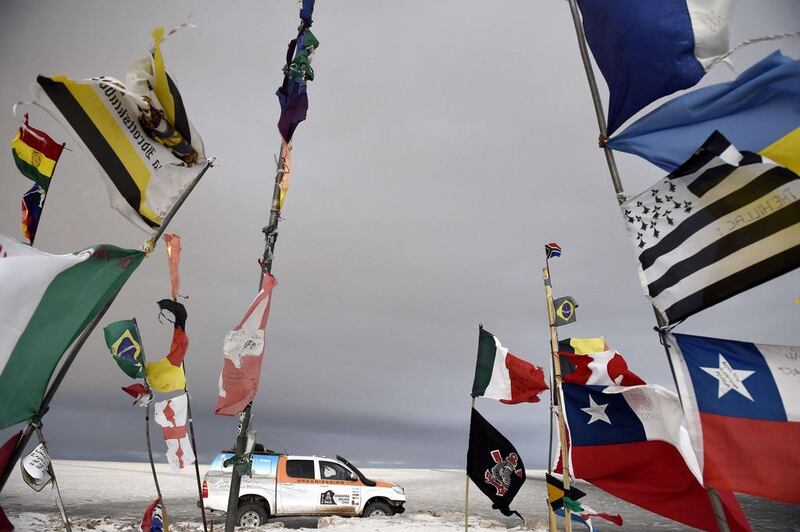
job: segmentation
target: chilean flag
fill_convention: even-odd
[[[679,334],[670,337],[671,352],[694,445],[706,486],[746,493],[792,504],[800,504],[800,400],[800,347],[768,345]]]
[[[626,387],[604,387],[562,383],[566,419],[571,443],[570,458],[573,474],[622,499],[673,520],[704,530],[718,530],[708,493],[700,481],[700,469],[692,447],[679,400],[675,393],[655,385],[642,385]],[[719,492],[731,532],[751,530],[744,515],[731,492]]]

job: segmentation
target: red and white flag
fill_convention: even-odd
[[[643,380],[629,369],[626,362],[620,353],[610,350],[596,353],[576,354],[565,352],[559,352],[563,381],[578,384],[601,386],[632,386],[646,384]]]
[[[195,457],[188,434],[187,413],[188,400],[186,393],[164,401],[154,403],[154,419],[162,428],[162,434],[167,445],[166,458],[173,470],[179,471],[194,463]]]
[[[219,382],[219,396],[215,411],[217,415],[233,416],[240,412],[251,402],[257,391],[259,383],[265,343],[265,331],[270,311],[272,290],[278,282],[271,274],[265,273],[262,284],[262,288],[250,305],[241,322],[226,336],[223,348],[224,363]]]

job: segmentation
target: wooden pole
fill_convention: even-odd
[[[265,236],[265,249],[260,263],[261,267],[258,285],[259,292],[262,289],[264,274],[271,273],[274,255],[274,250],[278,234],[277,229],[280,218],[280,186],[283,176],[283,156],[282,143],[275,177],[268,225],[261,229]],[[226,516],[225,532],[234,532],[238,515],[238,501],[242,478],[234,466],[231,473],[231,478]],[[235,453],[242,454],[245,450],[247,443],[247,435],[252,414],[252,401],[240,415],[240,420],[236,442]]]
[[[607,126],[602,102],[588,51],[585,35],[579,10],[575,0],[568,0],[578,43],[579,50],[589,86],[600,134],[601,143],[605,156],[612,183],[614,187],[618,202],[622,204],[626,199],[623,187],[612,150],[606,145],[607,135]],[[714,511],[718,526],[721,532],[728,532],[729,528],[722,504],[717,493],[711,489],[707,489],[710,502]],[[666,354],[677,390],[680,392],[680,386],[676,377],[667,345],[662,339]],[[661,335],[667,324],[653,306],[653,308]]]
[[[208,531],[206,514],[203,499],[202,484],[200,476],[198,454],[195,437],[188,384],[188,379],[185,379],[186,384],[184,390],[187,397],[187,414],[189,425],[189,432],[191,444],[194,451],[195,457],[194,466],[199,497],[198,501],[200,506],[204,532]],[[184,360],[183,365],[184,375],[186,372],[185,361]]]
[[[0,478],[0,493],[9,478],[10,474],[28,442],[33,432],[33,424],[38,424],[49,409],[49,405],[75,359],[88,338],[102,319],[114,301],[121,290],[121,285],[116,293],[112,295],[75,341],[69,353],[62,364],[48,389],[37,414],[29,421]],[[146,244],[146,252],[150,252],[173,218],[197,184],[209,168],[213,166],[215,159],[211,158],[203,169],[183,193]]]
[[[465,532],[468,532],[469,502],[469,485],[470,479],[467,471],[465,469],[465,495],[464,528]],[[475,396],[471,397],[470,412],[470,420],[475,403]],[[469,448],[469,442],[468,444],[468,450]]]
[[[555,315],[555,311],[553,307],[553,297],[552,286],[548,260],[546,266],[542,269],[550,334],[551,352],[551,360],[555,381],[555,393],[557,394],[558,406],[559,433],[561,453],[563,483],[565,492],[569,492],[570,486],[570,476],[569,461],[567,449],[566,428],[563,404],[563,394],[561,390],[562,381]],[[565,523],[565,531],[570,532],[572,531],[570,510],[564,505]]]

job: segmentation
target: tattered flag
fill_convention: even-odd
[[[162,428],[162,435],[167,445],[167,459],[173,470],[179,471],[194,463],[195,457],[188,434],[187,418],[188,398],[185,393],[176,397],[163,401],[158,402],[154,404],[154,419]]]
[[[184,305],[169,299],[163,299],[157,302],[159,307],[162,311],[168,311],[172,313],[174,318],[173,322],[174,328],[169,354],[165,357],[154,362],[147,363],[146,372],[148,384],[156,391],[164,393],[185,389],[186,385],[185,375],[183,367],[183,360],[188,349],[189,340],[185,330],[187,315]]]
[[[120,388],[135,399],[133,405],[141,407],[147,407],[153,399],[153,394],[150,388],[140,383],[136,383],[131,385]]]
[[[167,77],[160,59],[160,38],[157,30],[154,34],[154,53],[139,61],[128,76],[129,86],[114,78],[105,76],[79,81],[62,76],[38,76],[34,89],[36,101],[65,126],[95,163],[99,173],[106,178],[112,206],[131,222],[147,232],[159,226],[177,200],[203,170],[206,160],[202,140],[186,118],[176,86]]]
[[[33,245],[44,205],[46,194],[45,190],[37,183],[23,195],[21,202],[21,227],[23,238],[25,238]]]
[[[265,273],[262,284],[262,288],[250,305],[241,322],[226,336],[223,347],[224,360],[219,382],[219,395],[215,411],[217,415],[235,415],[242,411],[255,395],[258,388],[265,345],[265,332],[271,304],[271,294],[278,281],[271,274]]]
[[[564,487],[563,480],[556,477],[546,472],[546,480],[548,501],[552,509],[555,510],[565,506],[565,496],[568,496],[570,500],[575,501],[587,495],[583,492],[571,484],[569,491],[566,491]]]
[[[3,332],[0,344],[0,419],[0,429],[30,419],[38,412],[49,382],[63,354],[100,310],[120,289],[144,258],[144,253],[137,250],[128,250],[106,245],[100,245],[75,253],[60,255],[49,254],[0,234],[0,328]]]
[[[278,128],[285,142],[289,143],[297,126],[306,118],[308,108],[307,81],[314,80],[314,73],[311,67],[311,57],[313,53],[319,46],[319,42],[310,30],[313,2],[305,1],[301,13],[302,20],[297,37],[289,43],[286,56],[286,63],[283,69],[284,73],[284,81],[277,91],[281,112],[278,124]]]
[[[166,514],[166,510],[161,499],[157,498],[147,507],[144,513],[143,518],[140,524],[140,532],[167,532]]]
[[[181,237],[173,233],[168,233],[163,236],[166,246],[170,279],[172,300],[177,300],[180,285],[180,280],[179,269],[181,249]]]

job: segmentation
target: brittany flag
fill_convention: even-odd
[[[800,347],[769,345],[680,334],[670,335],[670,354],[673,360],[692,439],[705,485],[722,490],[732,490],[793,504],[800,504],[800,484],[797,479],[800,472],[800,409]]]
[[[740,151],[719,132],[715,132],[682,166],[621,206],[631,240],[638,253],[640,279],[645,291],[660,314],[670,323],[676,323],[700,311],[792,270],[800,265],[800,176],[754,153]]]

